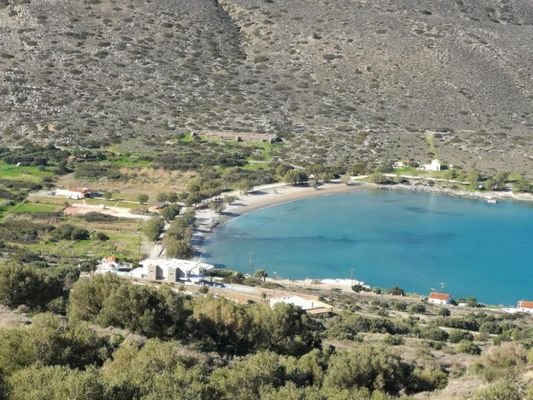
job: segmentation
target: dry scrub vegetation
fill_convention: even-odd
[[[27,137],[37,141],[67,143],[115,142],[134,139],[148,146],[161,143],[179,133],[194,131],[278,133],[291,143],[284,157],[294,162],[341,163],[352,164],[355,158],[386,161],[408,156],[425,160],[435,155],[453,164],[467,168],[532,171],[532,64],[533,8],[527,0],[451,0],[430,3],[413,0],[392,3],[384,0],[365,2],[342,0],[248,0],[143,2],[138,0],[119,2],[110,0],[55,2],[17,1],[0,3],[0,74],[4,85],[0,89],[0,132],[4,141],[14,144]],[[430,154],[425,139],[428,132],[435,134],[436,154]]]

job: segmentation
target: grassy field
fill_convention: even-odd
[[[270,169],[270,163],[268,162],[257,162],[249,161],[249,163],[243,167],[243,169],[251,171],[261,170]]]
[[[69,203],[74,204],[104,205],[111,207],[120,207],[132,209],[139,208],[140,204],[134,201],[125,201],[121,198],[119,199],[115,199],[107,200],[103,198],[89,198],[82,200],[68,200]],[[122,196],[117,196],[120,197]]]
[[[75,186],[88,187],[101,193],[108,192],[113,192],[113,197],[122,201],[136,201],[137,196],[142,193],[150,195],[150,202],[155,201],[158,192],[180,191],[185,190],[188,180],[195,174],[177,171],[166,171],[162,169],[149,167],[137,169],[133,168],[124,167],[119,170],[128,178],[116,181],[110,180],[101,180],[97,181],[77,178],[72,174],[62,176],[58,178],[57,186],[66,187],[77,187]],[[133,208],[138,207],[138,203],[134,205],[126,203],[121,203],[120,206]],[[102,204],[111,205],[112,202],[108,202],[104,199],[94,199],[102,202],[96,204]]]
[[[75,201],[68,199],[64,197],[46,196],[32,196],[28,198],[34,203],[38,203],[51,205],[60,206],[58,205],[64,206],[66,202],[67,203],[71,203]]]
[[[190,133],[183,135],[183,137],[179,138],[179,142],[184,143],[189,143],[195,140],[192,134]]]
[[[43,183],[44,178],[50,178],[55,174],[48,168],[42,168],[35,166],[17,166],[13,164],[9,164],[0,160],[0,204],[0,218],[2,218],[8,213],[12,211],[17,212],[37,213],[38,212],[50,212],[51,208],[43,208],[39,209],[28,205],[20,211],[18,211],[22,204],[14,205],[9,202],[19,202],[37,185]]]
[[[23,181],[30,183],[37,183],[41,182],[43,178],[53,176],[53,173],[46,168],[42,168],[35,166],[17,166],[12,164],[8,164],[3,161],[0,161],[0,179],[10,180]]]
[[[228,140],[213,136],[203,136],[195,140],[191,135],[187,135],[180,139],[179,138],[179,143],[186,144],[190,143],[194,141],[223,144],[226,149],[252,148],[257,150],[260,154],[259,159],[266,161],[270,161],[274,155],[276,155],[281,149],[284,143],[274,143],[259,141],[251,141],[241,142],[234,140]]]
[[[428,150],[435,159],[437,156],[437,152],[435,146],[435,139],[433,134],[428,134],[426,137],[426,141],[428,146]]]
[[[109,163],[113,166],[121,168],[125,167],[128,168],[141,168],[150,167],[153,163],[149,160],[143,159],[139,156],[134,154],[132,155],[122,155],[109,161]]]
[[[92,240],[83,240],[77,241],[63,240],[56,242],[44,240],[38,243],[32,244],[25,246],[30,250],[44,256],[51,255],[58,257],[73,258],[102,258],[107,256],[114,255],[120,258],[135,261],[139,260],[139,252],[142,236],[134,229],[125,229],[121,222],[117,222],[112,224],[107,224],[109,229],[98,229],[98,231],[103,232],[110,238],[106,241]],[[85,221],[83,226],[87,229],[92,228]]]
[[[70,241],[46,242],[25,246],[30,250],[44,256],[51,255],[56,257],[73,258],[102,258],[111,255],[115,255],[121,259],[138,260],[138,243],[139,239],[135,236],[128,235],[124,234],[120,235],[110,235],[110,240],[105,242],[93,240]]]
[[[62,207],[56,204],[39,203],[29,202],[25,202],[13,207],[8,211],[11,213],[21,214],[24,213],[32,214],[47,213],[51,213],[61,211]]]

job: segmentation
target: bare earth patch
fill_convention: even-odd
[[[68,207],[64,210],[64,215],[74,216],[78,216],[86,214],[90,212],[96,212],[120,218],[136,219],[149,220],[152,216],[145,215],[133,214],[130,209],[126,208],[118,207],[112,207],[101,205],[76,204]]]

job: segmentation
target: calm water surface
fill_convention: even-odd
[[[520,299],[533,299],[533,205],[511,202],[501,202],[489,205],[483,201],[409,192],[359,191],[295,201],[259,210],[231,220],[218,229],[206,242],[204,258],[207,262],[245,272],[250,272],[250,253],[252,261],[252,271],[262,267],[272,276],[295,279],[312,278],[350,278],[350,270],[354,268],[354,277],[371,285],[386,288],[398,285],[408,291],[425,294],[444,283],[444,290],[457,297],[472,296],[486,303],[511,305]]]

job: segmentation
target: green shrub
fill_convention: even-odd
[[[161,210],[161,215],[164,219],[165,221],[169,222],[173,220],[180,214],[181,208],[179,205],[175,204],[171,204]]]
[[[480,375],[489,382],[501,378],[507,377],[512,378],[520,371],[527,362],[527,354],[523,346],[518,343],[512,342],[505,342],[497,346],[492,346],[482,354],[480,361],[472,365],[472,370]]]
[[[451,315],[451,313],[449,309],[445,307],[441,307],[443,308],[440,308],[438,313],[440,316],[447,317]]]
[[[452,343],[458,343],[464,340],[471,341],[473,341],[474,337],[473,336],[470,332],[453,329],[449,334],[449,341]]]
[[[157,241],[160,237],[163,232],[165,224],[164,220],[160,217],[154,217],[143,225],[143,231],[146,236],[152,241]]]
[[[118,218],[111,215],[99,213],[97,212],[90,212],[88,213],[83,215],[82,217],[85,221],[90,222],[112,222],[118,220]]]
[[[498,335],[502,333],[502,329],[501,328],[497,322],[489,321],[482,323],[480,327],[479,326],[479,331],[483,333],[494,334]]]
[[[0,225],[0,239],[8,242],[29,243],[33,243],[44,237],[48,233],[54,229],[52,225],[37,224],[24,220],[9,220]]]
[[[73,268],[61,267],[36,268],[31,266],[19,264],[14,262],[0,264],[0,302],[10,307],[16,307],[20,305],[26,305],[32,308],[45,308],[50,301],[65,294],[65,283],[75,281],[79,275],[79,271]]]
[[[448,333],[445,331],[437,327],[430,327],[421,330],[421,337],[426,339],[438,341],[446,341],[448,338]]]
[[[103,232],[96,232],[94,235],[95,240],[104,241],[106,241],[110,239],[108,235]]]
[[[362,285],[358,284],[351,286],[351,288],[352,290],[357,293],[361,292],[365,292],[370,291],[368,288]]]
[[[78,178],[87,178],[96,179],[104,177],[108,177],[110,179],[120,179],[121,175],[119,171],[110,167],[97,164],[89,163],[84,163],[77,166],[75,170],[75,176]]]
[[[401,287],[397,286],[396,287],[390,288],[388,291],[389,294],[397,296],[405,296],[405,292]]]
[[[70,296],[69,317],[74,321],[83,320],[106,326],[114,326],[150,337],[169,338],[193,338],[200,343],[203,350],[213,350],[235,355],[241,355],[261,349],[273,350],[281,354],[301,355],[320,345],[320,337],[321,325],[309,317],[305,311],[292,305],[278,304],[272,308],[262,304],[240,305],[225,299],[214,298],[208,295],[197,298],[190,302],[182,295],[176,293],[166,286],[158,288],[137,285],[112,275],[98,275],[90,280],[78,281],[74,286]]]
[[[380,172],[373,172],[369,177],[369,181],[376,184],[388,184],[392,182],[385,176],[385,175]]]
[[[522,400],[518,387],[514,383],[507,381],[502,381],[493,384],[486,388],[479,390],[475,395],[473,399],[476,400]]]
[[[324,379],[324,386],[328,388],[339,390],[357,388],[366,388],[370,390],[378,390],[386,392],[390,394],[396,394],[404,388],[410,374],[410,368],[402,362],[400,358],[390,353],[386,348],[363,345],[359,345],[354,351],[346,352],[341,352],[331,357],[328,370]]]
[[[209,292],[209,288],[207,286],[204,286],[200,287],[198,291],[199,291],[199,293],[204,295],[208,293]]]
[[[479,331],[479,324],[477,320],[473,317],[459,318],[451,318],[443,318],[438,320],[438,324],[444,326],[454,328],[467,330],[474,331]]]
[[[413,313],[417,313],[422,314],[426,312],[426,307],[422,304],[415,304],[411,306],[410,311]]]
[[[445,388],[448,382],[448,375],[443,371],[439,369],[434,368],[430,369],[423,369],[417,368],[411,377],[411,381],[410,385],[413,392],[430,391],[437,390]]]
[[[89,232],[87,229],[81,228],[69,224],[65,224],[59,226],[52,231],[52,238],[55,240],[74,240],[72,241],[81,240],[85,240],[89,239]]]
[[[407,305],[405,303],[401,302],[397,302],[393,304],[395,305],[394,306],[395,310],[400,311],[405,311],[407,309]]]
[[[473,355],[477,355],[481,354],[481,349],[475,344],[471,341],[467,340],[462,340],[459,344],[458,348],[460,352]]]
[[[389,335],[391,334],[387,335],[383,338],[383,342],[388,345],[392,346],[396,346],[404,344],[404,339],[402,336],[396,335]]]
[[[292,185],[297,185],[302,184],[306,182],[308,178],[308,176],[305,172],[298,170],[292,169],[288,171],[287,171],[283,178],[284,182],[288,183]]]
[[[104,395],[105,387],[99,379],[99,374],[97,370],[93,368],[88,369],[84,371],[73,370],[67,367],[59,366],[51,366],[45,367],[33,366],[16,373],[8,379],[9,394],[9,399],[14,400],[60,399],[71,399],[82,400],[105,399]]]

